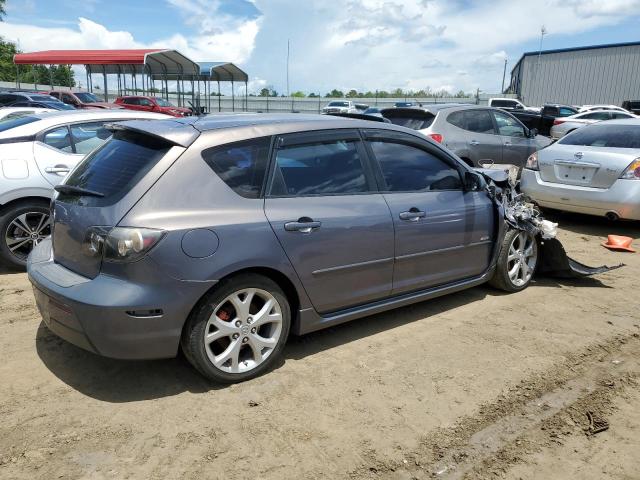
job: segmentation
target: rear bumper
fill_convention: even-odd
[[[177,354],[182,327],[192,308],[198,300],[215,282],[187,282],[171,278],[159,270],[152,261],[144,259],[137,263],[131,270],[144,270],[141,276],[151,279],[152,283],[144,283],[100,274],[92,280],[75,274],[52,260],[50,239],[35,247],[27,262],[28,277],[32,284],[36,301],[44,322],[53,333],[75,345],[103,356],[122,359],[148,359],[173,357]]]
[[[633,220],[640,220],[640,181],[634,180],[624,180],[618,179],[609,189],[604,189],[581,186],[567,185],[558,183],[546,182],[541,179],[539,171],[524,169],[521,178],[521,190],[533,199],[541,206],[565,211],[603,216],[609,212],[614,212],[621,218]]]

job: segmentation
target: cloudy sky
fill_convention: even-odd
[[[543,49],[640,40],[640,0],[349,0],[7,0],[7,16],[0,26],[0,36],[19,42],[21,50],[125,48],[159,47],[177,49],[196,61],[232,61],[250,74],[250,92],[268,84],[280,92],[285,91],[287,38],[291,43],[290,72],[291,90],[324,93],[332,88],[365,90],[386,89],[434,89],[497,92],[501,87],[504,58],[508,59],[510,69],[524,51],[538,51],[541,25],[546,26]]]

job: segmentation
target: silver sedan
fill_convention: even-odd
[[[640,220],[640,118],[639,119],[614,120],[588,125],[567,135],[557,142],[531,155],[521,177],[521,189],[541,206],[565,211],[604,216],[614,220],[620,218],[635,220]]]
[[[615,110],[598,110],[594,111],[588,111],[579,113],[568,117],[556,118],[551,129],[550,134],[553,139],[558,139],[575,130],[586,125],[602,121],[615,119],[636,118],[636,116],[628,112],[623,112]]]

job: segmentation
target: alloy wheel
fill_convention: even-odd
[[[253,288],[247,288],[232,293],[214,307],[213,311],[205,327],[204,341],[206,354],[211,362],[217,369],[229,373],[242,373],[252,370],[262,363],[271,355],[279,341],[282,331],[282,313],[281,306],[273,295],[264,290]]]
[[[20,260],[24,261],[34,247],[51,233],[51,228],[49,214],[36,211],[32,211],[23,213],[13,219],[9,224],[5,233],[5,243],[9,251]]]
[[[507,265],[508,275],[513,285],[520,287],[529,282],[534,272],[537,261],[537,243],[535,238],[532,234],[522,231],[515,236],[510,245],[507,260]]]

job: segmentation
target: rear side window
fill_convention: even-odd
[[[584,119],[601,120],[606,120],[610,118],[610,114],[607,112],[594,112],[588,114],[582,115],[578,118]]]
[[[13,128],[28,124],[37,121],[41,118],[30,116],[22,116],[20,117],[6,117],[0,121],[0,132],[3,132]]]
[[[558,116],[563,117],[570,116],[576,114],[577,112],[576,110],[564,107],[560,107],[559,110]]]
[[[65,181],[66,185],[75,186],[101,193],[104,197],[83,196],[83,203],[94,206],[104,206],[113,204],[119,200],[148,173],[155,164],[167,153],[171,145],[161,139],[129,131],[117,131],[112,138],[100,148],[94,151],[84,159]],[[69,203],[80,197],[72,194],[60,194],[58,199]]]
[[[67,126],[64,126],[51,130],[44,135],[43,139],[43,143],[51,147],[62,151],[66,153],[74,153],[69,130]]]
[[[278,149],[276,157],[276,164],[270,194],[274,196],[292,196],[353,194],[367,192],[368,187],[361,156],[355,141],[338,140],[333,142],[310,144],[287,147]]]
[[[256,139],[233,143],[205,150],[202,154],[204,160],[224,182],[238,194],[246,198],[259,198],[262,187],[268,159],[271,137],[264,137]]]
[[[436,156],[422,149],[404,144],[381,141],[371,141],[370,145],[373,152],[380,165],[386,185],[386,191],[401,192],[455,190],[461,190],[462,186],[459,171]]]
[[[640,149],[640,125],[631,125],[609,124],[606,122],[587,126],[576,130],[561,139],[558,143],[565,145],[587,146]]]
[[[493,134],[495,133],[493,121],[490,112],[486,110],[465,110],[454,112],[448,115],[447,122],[459,128],[477,133],[489,134]]]
[[[517,103],[512,101],[506,100],[492,100],[491,102],[491,106],[493,107],[497,107],[514,108],[517,106]]]

